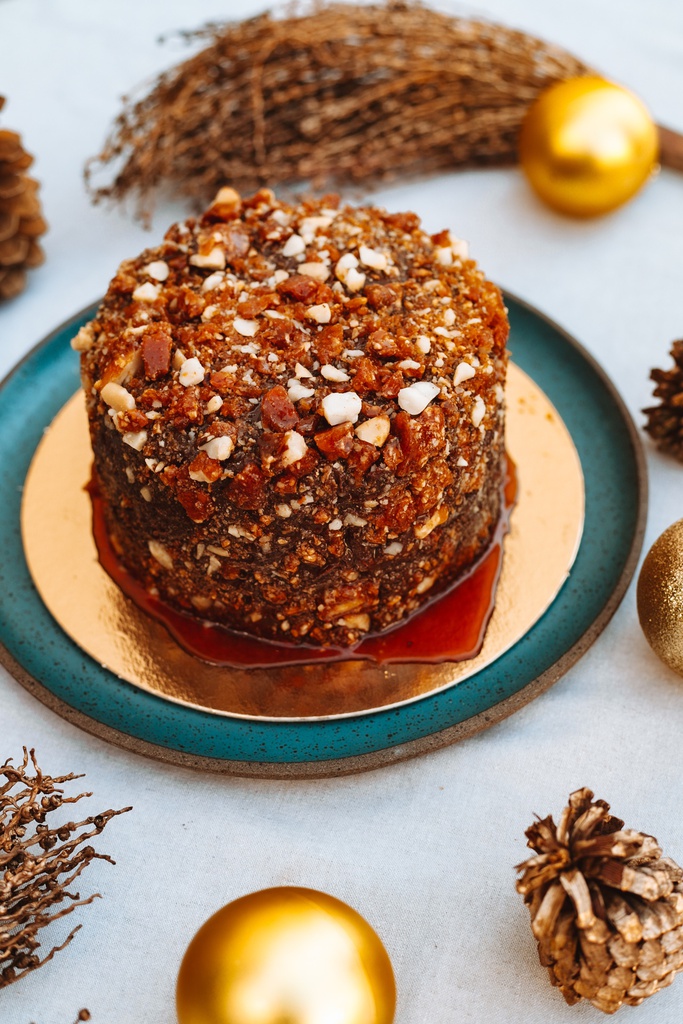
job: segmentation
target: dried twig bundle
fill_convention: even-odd
[[[293,183],[376,186],[390,178],[461,166],[513,162],[522,116],[540,91],[557,80],[587,72],[586,66],[565,51],[519,31],[434,11],[416,2],[391,1],[367,6],[340,2],[314,7],[310,13],[276,17],[271,12],[228,26],[211,25],[187,35],[190,40],[206,39],[210,44],[188,60],[162,74],[147,95],[124,107],[101,154],[85,170],[88,182],[94,168],[116,161],[120,169],[111,184],[92,191],[96,200],[137,194],[141,212],[151,193],[163,183],[186,195],[207,201],[226,182],[247,193],[260,186]]]
[[[523,873],[516,886],[528,905],[541,963],[570,1006],[584,998],[606,1013],[613,1013],[623,1005],[636,1005],[670,983],[683,966],[683,870],[672,860],[663,856],[656,838],[624,827],[623,821],[609,814],[609,805],[603,800],[593,801],[593,793],[585,788],[572,793],[557,826],[551,816],[534,823],[525,833],[536,855],[516,867]]]
[[[647,417],[645,429],[656,442],[658,448],[683,462],[683,340],[678,340],[673,343],[670,353],[674,361],[674,367],[669,370],[654,368],[649,375],[655,383],[654,396],[660,400],[660,404],[643,410]]]
[[[43,958],[36,952],[39,948],[38,933],[48,924],[71,913],[77,907],[91,903],[99,894],[81,899],[79,892],[70,892],[70,887],[93,858],[114,862],[110,857],[96,852],[92,846],[83,844],[101,832],[112,818],[131,809],[109,810],[76,822],[72,821],[52,827],[47,822],[48,815],[66,804],[76,803],[92,793],[65,796],[63,785],[83,776],[71,774],[53,778],[43,773],[37,765],[34,752],[24,749],[23,762],[15,768],[9,759],[0,769],[0,990],[48,961],[68,944],[81,926],[74,928],[61,945],[55,947]]]

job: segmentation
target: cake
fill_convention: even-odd
[[[375,207],[341,206],[336,195],[289,204],[264,189],[245,199],[225,187],[202,216],[172,226],[161,244],[121,264],[94,319],[77,334],[94,459],[94,473],[110,541],[122,567],[167,605],[208,621],[266,640],[347,648],[404,620],[472,567],[489,545],[500,517],[504,468],[504,393],[508,325],[501,294],[468,257],[466,244],[446,230],[429,236],[414,213],[390,213]]]

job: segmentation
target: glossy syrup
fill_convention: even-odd
[[[216,665],[241,669],[275,667],[361,659],[383,664],[407,662],[435,663],[461,661],[475,657],[481,649],[489,620],[495,604],[495,593],[502,565],[503,543],[517,491],[516,468],[508,456],[504,493],[504,510],[490,546],[468,574],[401,624],[381,634],[368,637],[351,649],[340,649],[276,643],[255,638],[207,623],[172,608],[150,593],[121,566],[110,543],[105,524],[102,501],[94,484],[88,486],[93,508],[93,533],[101,565],[114,582],[141,610],[162,624],[178,644],[192,656]]]

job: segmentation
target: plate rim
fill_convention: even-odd
[[[628,553],[616,583],[601,610],[571,646],[545,670],[518,690],[494,704],[462,721],[425,735],[372,751],[335,758],[305,761],[269,761],[230,759],[186,752],[131,735],[98,720],[70,705],[32,675],[0,641],[0,662],[24,688],[61,717],[92,735],[137,754],[175,765],[226,775],[277,779],[334,777],[372,770],[442,748],[472,735],[506,718],[549,688],[582,657],[611,619],[622,600],[634,574],[642,547],[647,518],[648,492],[647,464],[642,440],[632,416],[616,386],[596,358],[572,335],[544,312],[507,289],[502,289],[504,297],[548,326],[582,357],[608,392],[625,427],[633,459],[638,498],[634,528]],[[10,369],[0,383],[0,400],[6,387],[31,359],[73,323],[95,312],[100,303],[99,299],[67,318],[41,339]]]

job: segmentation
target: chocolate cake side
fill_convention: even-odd
[[[446,231],[428,237],[415,215],[339,205],[334,195],[289,206],[266,189],[245,200],[226,187],[201,218],[171,227],[162,244],[121,265],[94,320],[76,336],[89,417],[95,469],[111,541],[124,567],[168,603],[206,619],[267,639],[345,647],[400,621],[466,570],[487,547],[499,518],[504,467],[504,389],[508,325],[500,293],[467,257],[464,245]]]

